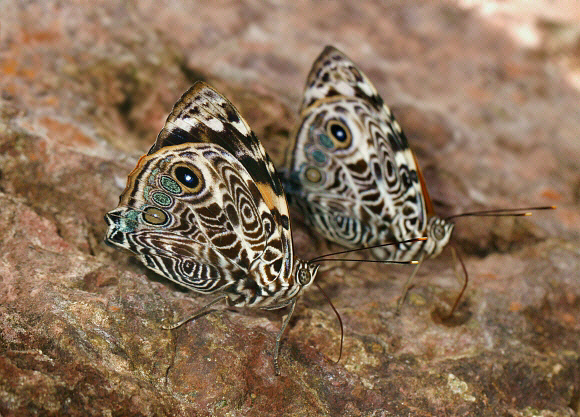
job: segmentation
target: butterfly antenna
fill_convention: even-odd
[[[480,211],[468,212],[450,216],[444,219],[447,221],[454,218],[474,216],[478,216],[485,217],[485,216],[496,217],[510,216],[515,217],[524,216],[528,216],[532,215],[531,211],[550,210],[556,209],[556,206],[540,206],[538,207],[517,208],[513,209],[496,209],[484,210]]]
[[[419,260],[405,261],[401,261],[379,260],[358,259],[340,258],[331,258],[329,259],[322,259],[315,261],[318,262],[331,261],[350,262],[373,263],[389,264],[410,265],[415,265],[419,263]]]
[[[452,252],[453,257],[457,265],[458,260],[463,270],[464,276],[465,277],[464,282],[462,288],[460,292],[456,298],[454,303],[449,314],[443,320],[447,320],[451,318],[456,310],[463,295],[467,287],[468,283],[468,273],[465,265],[461,257],[459,252],[454,245],[451,246]]]
[[[344,334],[343,323],[340,315],[337,310],[334,306],[331,300],[328,296],[322,289],[319,284],[315,281],[314,280],[314,284],[323,295],[326,299],[335,313],[338,319],[340,326],[341,333],[340,344],[339,354],[338,358],[335,363],[339,363],[340,360],[342,355],[343,347]]]
[[[307,262],[318,262],[331,260],[342,261],[370,262],[383,263],[410,264],[415,264],[419,261],[402,262],[379,260],[376,261],[368,260],[337,259],[336,258],[328,259],[323,259],[330,256],[339,255],[349,253],[363,251],[386,246],[402,244],[406,243],[410,243],[427,240],[426,236],[402,241],[392,242],[366,247],[342,251],[326,254],[313,258]]]

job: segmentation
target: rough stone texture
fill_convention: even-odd
[[[472,3],[400,2],[251,1],[214,3],[101,0],[87,5],[54,1],[0,2],[0,398],[0,415],[118,415],[467,416],[576,416],[580,408],[580,176],[580,94],[575,88],[580,52],[580,11],[576,2],[550,2],[549,9],[576,8],[534,18],[537,43],[521,45],[481,7],[470,9]],[[443,323],[438,312],[448,308],[459,287],[448,253],[424,265],[400,317],[394,315],[397,296],[410,268],[365,264],[327,265],[318,278],[340,311],[346,327],[343,360],[335,365],[340,329],[320,293],[311,290],[303,296],[282,347],[282,376],[274,377],[272,351],[282,312],[218,311],[172,332],[161,329],[162,322],[182,317],[207,302],[209,298],[185,292],[161,280],[130,257],[103,245],[104,213],[115,206],[129,171],[151,144],[175,100],[196,79],[205,78],[229,97],[239,108],[279,164],[310,64],[326,43],[337,45],[363,68],[389,102],[417,152],[438,210],[443,215],[479,208],[558,204],[558,210],[523,219],[466,219],[458,221],[454,241],[462,247],[471,282],[456,318]],[[310,234],[297,218],[293,221],[297,253],[307,255],[337,248]]]

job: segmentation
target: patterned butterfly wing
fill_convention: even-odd
[[[196,291],[209,293],[222,290],[228,294],[230,304],[268,307],[283,303],[296,295],[298,288],[292,275],[292,245],[286,200],[270,159],[244,120],[230,102],[206,84],[200,82],[194,85],[176,104],[156,142],[147,155],[143,157],[130,175],[118,207],[105,215],[109,226],[106,242],[127,249],[138,255],[146,266],[173,281]]]
[[[301,108],[301,117],[287,161],[286,188],[292,199],[302,210],[308,222],[325,237],[348,247],[355,248],[424,236],[428,225],[428,210],[431,206],[417,162],[399,125],[371,82],[344,54],[332,47],[326,47],[314,64],[309,74]],[[413,259],[426,243],[418,242],[375,250],[375,255],[382,259],[405,261]]]

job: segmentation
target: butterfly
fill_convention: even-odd
[[[222,95],[205,83],[197,82],[177,102],[151,149],[140,160],[129,176],[118,206],[104,216],[108,227],[105,239],[107,244],[133,252],[149,269],[182,286],[201,293],[219,293],[220,297],[208,304],[206,308],[224,299],[229,305],[277,309],[290,305],[291,309],[278,336],[274,362],[278,374],[279,341],[293,311],[299,294],[314,281],[319,265],[294,258],[287,201],[273,164],[263,147],[235,107]]]
[[[453,223],[436,215],[416,157],[403,131],[369,79],[347,56],[332,46],[327,46],[315,61],[309,74],[300,109],[300,115],[282,174],[285,188],[290,200],[300,209],[307,223],[327,239],[350,248],[368,247],[391,241],[401,241],[396,245],[374,248],[373,253],[378,259],[400,261],[419,258],[419,263],[405,284],[403,293],[399,300],[398,311],[414,275],[424,259],[437,256],[449,242],[454,228]],[[522,215],[511,210],[489,210],[485,215]],[[464,286],[452,309],[454,311],[467,283],[466,270],[462,263],[466,278]],[[426,240],[408,242],[408,239],[425,236]]]
[[[105,238],[106,243],[133,253],[149,268],[167,279],[196,292],[220,295],[193,315],[167,328],[172,329],[200,316],[216,303],[225,300],[229,306],[269,309],[291,308],[277,336],[274,360],[276,374],[280,374],[278,361],[281,339],[295,308],[298,296],[313,283],[321,261],[331,260],[326,254],[308,261],[294,257],[288,206],[280,180],[272,162],[261,144],[233,104],[207,84],[198,81],[176,103],[155,143],[128,176],[127,185],[120,197],[119,205],[104,216],[108,227]]]
[[[429,236],[427,240],[375,249],[373,253],[379,259],[409,260],[418,256],[437,256],[449,241],[454,225],[435,215],[420,168],[401,128],[369,79],[352,61],[334,47],[327,46],[314,63],[309,74],[300,110],[300,119],[286,165],[286,189],[309,223],[327,239],[351,248],[369,246],[393,240],[401,241],[413,237]]]

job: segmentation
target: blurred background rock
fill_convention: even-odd
[[[580,210],[580,4],[575,1],[504,1],[412,2],[348,1],[116,2],[4,1],[0,2],[0,405],[1,415],[314,415],[415,416],[444,415],[575,416],[580,409]],[[274,377],[271,352],[282,312],[243,311],[214,313],[171,333],[161,329],[161,320],[184,316],[208,300],[202,296],[182,291],[148,272],[129,256],[104,246],[104,213],[115,206],[130,170],[153,142],[174,102],[196,80],[204,78],[235,103],[276,162],[281,164],[307,74],[314,59],[327,43],[342,49],[370,77],[399,120],[419,158],[438,212],[443,215],[479,208],[558,204],[558,210],[522,219],[458,220],[454,238],[463,249],[471,281],[455,322],[443,325],[435,312],[449,307],[460,285],[454,277],[450,255],[425,263],[400,317],[394,316],[394,306],[409,268],[339,265],[319,276],[345,321],[345,351],[341,363],[335,366],[339,333],[333,314],[316,291],[304,294],[282,347],[282,377]],[[294,219],[294,235],[298,254],[319,253],[332,248]]]

